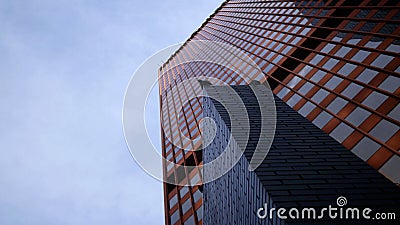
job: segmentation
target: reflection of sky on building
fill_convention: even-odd
[[[323,85],[311,98],[318,105],[326,99],[330,98],[329,93],[335,92],[337,96],[312,122],[322,129],[333,117],[327,110],[335,114],[342,110],[349,102],[353,102],[355,97],[363,90],[371,87],[371,81],[381,73],[380,69],[384,68],[395,58],[393,54],[389,55],[382,53],[366,67],[365,61],[386,38],[380,34],[392,35],[399,26],[394,23],[387,22],[380,28],[376,28],[380,23],[363,20],[358,21],[348,21],[343,30],[336,32],[335,36],[320,50],[321,54],[317,54],[308,62],[312,65],[306,65],[288,82],[287,86],[293,88],[303,80],[307,80],[287,102],[292,108],[317,85]],[[353,112],[344,119],[355,126],[355,129],[343,123],[340,124],[329,134],[341,143],[364,122],[379,107],[388,99],[384,92],[394,93],[400,86],[400,78],[389,72],[387,78],[378,87],[374,87],[373,92],[355,108]],[[384,143],[398,131],[398,126],[384,119],[368,134]],[[366,161],[382,146],[368,137],[364,137],[352,150],[357,155]],[[399,176],[395,174],[399,169],[399,157],[394,156],[381,171],[394,181],[399,183]],[[299,113],[306,117],[318,106],[310,102],[307,102],[299,109]],[[399,39],[395,38],[384,50],[390,53],[400,53]],[[312,9],[301,10],[301,15],[305,15],[311,10],[307,16],[325,16],[328,10]],[[379,9],[372,18],[377,19],[384,19],[390,10]],[[399,122],[400,107],[396,107],[387,115]],[[344,57],[347,63],[335,73],[329,73]],[[355,18],[362,19],[367,17],[371,10],[360,10]],[[344,90],[334,91],[340,84],[348,81],[352,82]],[[283,99],[291,90],[287,88],[283,88],[277,95]],[[301,25],[316,26],[320,20],[314,19],[307,23],[302,20]],[[346,57],[352,49],[359,49],[352,57]],[[358,44],[368,35],[372,37],[364,44]],[[318,64],[326,57],[331,57],[322,65]],[[358,75],[354,75],[357,68],[364,70]],[[395,14],[391,19],[399,20],[400,16]],[[300,34],[307,34],[309,28],[303,30]],[[326,76],[330,77],[327,81],[321,82]],[[400,73],[400,66],[394,71]],[[313,68],[319,69],[313,72],[309,75]],[[352,35],[349,39],[348,35]]]

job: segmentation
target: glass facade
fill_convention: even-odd
[[[237,47],[247,54],[261,69],[261,74],[245,63],[237,63],[241,70],[246,72],[251,79],[262,82],[268,82],[275,94],[295,110],[356,155],[396,184],[400,184],[400,128],[400,56],[400,2],[391,0],[339,0],[269,1],[237,0],[224,2],[215,12],[159,70],[161,99],[165,99],[168,92],[179,83],[191,77],[205,76],[213,77],[232,85],[243,85],[247,83],[232,71],[211,62],[185,62],[197,50],[187,43],[196,40],[208,40],[226,43]],[[164,184],[166,224],[202,224],[203,212],[203,191],[201,170],[195,169],[188,171],[170,164],[165,166],[165,176],[179,183],[189,183],[193,186],[184,187],[168,184]],[[191,139],[201,136],[199,122],[203,116],[203,98],[196,98],[184,103],[183,98],[202,88],[198,86],[188,86],[174,94],[170,101],[161,104],[162,115],[167,115],[179,102],[182,106],[181,113],[178,119],[166,117],[163,121],[163,128],[170,131],[174,140],[180,139],[179,132]],[[163,132],[163,155],[170,161],[183,165],[202,165],[203,159],[202,151],[185,151],[173,145]],[[217,46],[201,53],[208,57],[222,57]],[[195,142],[192,149],[201,149],[201,142]],[[194,143],[178,140],[183,147]]]
[[[349,205],[363,208],[367,207],[377,211],[392,211],[398,208],[400,201],[400,192],[399,188],[347,149],[340,143],[324,132],[280,99],[275,96],[276,114],[276,126],[274,140],[266,157],[256,170],[248,171],[249,163],[257,151],[253,143],[261,144],[261,149],[265,149],[265,136],[261,135],[262,130],[270,129],[260,125],[259,113],[264,110],[265,105],[260,105],[256,96],[260,94],[269,95],[260,84],[250,84],[251,88],[247,85],[232,86],[246,106],[250,121],[249,142],[244,149],[244,154],[236,165],[219,179],[204,184],[204,194],[203,203],[204,211],[203,224],[234,225],[232,224],[254,225],[290,224],[303,225],[359,224],[375,224],[376,221],[360,220],[354,221],[334,220],[323,218],[313,220],[288,218],[284,219],[273,213],[274,209],[281,208],[307,208],[320,209],[332,204],[338,196],[346,196],[349,201]],[[231,101],[236,98],[228,91],[226,85],[212,85],[203,87],[210,97],[204,100],[204,116],[213,119],[217,125],[216,129],[217,135],[203,151],[203,159],[206,164],[216,159],[225,151],[232,151],[237,148],[243,140],[243,135],[231,129],[230,121],[236,119],[227,114],[225,108],[232,110],[240,110],[240,101]],[[217,99],[230,99],[229,103],[223,105],[212,97],[221,96]],[[215,129],[204,129],[206,140]],[[204,169],[204,178],[213,173],[213,169]],[[341,127],[339,135],[346,136],[345,127]],[[227,143],[233,139],[239,145],[233,145]],[[259,212],[266,217],[260,219]],[[204,127],[212,127],[208,124]],[[230,159],[226,159],[223,164]]]

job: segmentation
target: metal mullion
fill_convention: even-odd
[[[365,109],[370,112],[379,116],[397,125],[400,125],[400,122],[394,119],[376,111],[351,99],[345,96],[340,93],[339,94],[331,91],[331,90],[324,86],[320,84],[313,81],[307,79],[301,76],[297,76],[299,75],[293,71],[291,71],[277,64],[270,62],[272,64],[286,70],[287,71],[296,76],[305,80],[307,80],[311,83],[314,84],[322,89],[326,90],[330,93],[334,93],[338,96],[339,96],[360,107]],[[315,68],[325,71],[331,74],[330,71],[318,66],[315,66],[304,61],[300,61],[305,64],[310,65]],[[365,89],[365,87],[370,88],[368,89],[378,90],[381,92],[385,93],[387,91],[383,92],[382,90],[372,86],[365,86],[363,85]],[[282,82],[271,76],[267,76],[277,81],[281,84],[283,84],[283,80]],[[254,54],[242,48],[241,49],[253,55],[256,55]],[[339,75],[338,77],[344,78],[346,76]],[[365,84],[363,83],[358,81],[354,83],[360,83]],[[399,98],[396,95],[395,99]],[[347,78],[347,80],[351,81],[353,80],[351,80]],[[394,95],[395,94],[391,94],[390,96]],[[258,57],[262,59],[262,58],[258,56]],[[286,56],[289,57],[291,56]]]
[[[297,92],[297,91],[290,87],[285,84],[274,77],[270,76],[268,76],[268,77],[273,79],[285,87],[291,90],[295,93],[301,96],[305,99],[312,103],[317,107],[330,114],[334,117],[338,119],[339,121],[343,122],[351,127],[355,130],[356,130],[380,144],[386,148],[390,151],[400,156],[400,153],[395,150],[394,150],[389,146],[381,141],[372,136],[371,136],[366,132],[360,129],[349,122],[345,120],[343,120],[334,113],[329,110],[328,109],[321,106],[310,98],[309,98],[302,94]],[[394,122],[398,125],[400,123],[389,117],[387,117],[381,114],[382,113],[375,112],[368,107],[367,107],[356,102],[355,102],[350,101],[354,104],[365,109],[366,109],[374,114],[375,114],[392,122]],[[335,93],[333,94],[340,96],[336,93],[331,91],[325,87],[321,86],[320,84],[316,85],[323,89],[325,89],[329,91],[329,93]],[[346,99],[350,99],[345,96],[342,96]],[[292,74],[296,74],[294,73],[292,72]],[[266,75],[264,72],[263,73]]]
[[[276,40],[269,37],[265,37],[258,34],[254,34],[234,28],[230,28],[230,27],[212,22],[214,24],[233,30],[252,35],[257,37],[266,39],[286,45],[303,49],[308,50],[314,53],[330,57],[336,59],[344,61],[347,63],[349,63],[368,68],[368,65],[353,61],[340,57],[328,54],[323,52],[317,51],[314,49],[310,49],[305,47],[292,44],[286,43],[280,40]],[[374,90],[397,99],[400,98],[389,91],[379,89],[375,87],[372,87]],[[337,74],[338,76],[342,78],[358,84],[365,87],[366,84],[357,80],[349,78],[343,75]],[[379,69],[384,71],[380,71],[378,70],[373,67],[369,66],[369,68],[375,70],[389,74],[393,74],[396,77],[400,77],[400,75],[398,75],[393,71],[388,71],[381,69]],[[258,44],[249,42],[247,39],[236,37],[241,40],[251,44],[265,49],[264,47]],[[276,51],[271,49],[266,49],[268,50],[272,51],[284,56],[297,60],[300,60],[288,55],[284,55]],[[215,29],[215,28],[205,25],[207,27],[233,37],[233,36],[224,31]],[[330,71],[312,64],[306,63],[307,65],[311,65],[322,70],[326,72],[330,72]],[[288,32],[281,32],[290,35],[294,37],[298,37],[295,35],[293,35]],[[280,32],[276,30],[268,29],[269,31],[276,32]],[[308,36],[300,36],[303,38]],[[372,86],[366,86],[371,88],[371,87]],[[336,43],[335,41],[331,43]],[[342,42],[336,42],[341,43]],[[324,40],[326,39],[321,39]]]
[[[337,28],[326,27],[322,26],[318,26],[319,27],[330,30],[335,31],[345,31],[359,34],[381,36],[387,38],[387,37],[394,38],[398,38],[398,36],[390,34],[373,33],[369,32],[359,31],[341,30]],[[256,21],[271,22],[279,24],[288,24],[283,22],[265,20],[261,20],[253,18],[229,15],[217,15],[212,18],[215,19],[219,19],[216,17],[220,17],[222,16],[234,18],[241,19]],[[259,13],[255,13],[253,14],[260,15],[261,15],[284,16],[293,18],[297,17],[308,18],[307,16],[296,14],[297,15],[287,14],[277,14]],[[337,17],[325,16],[321,17],[317,16],[309,16],[309,18],[329,19],[346,20],[353,20],[353,18],[351,17]],[[304,27],[313,28],[317,28],[317,26],[311,26],[307,25],[299,24],[292,24],[294,25]],[[387,20],[385,21],[388,22],[392,23],[396,20]],[[378,18],[376,22],[382,22],[386,20],[384,20],[380,20]],[[400,23],[400,22],[396,21],[396,22]],[[211,22],[212,20],[208,21]],[[366,20],[361,20],[364,21]]]

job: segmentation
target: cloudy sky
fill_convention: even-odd
[[[103,224],[163,224],[163,205],[162,184],[142,171],[131,157],[125,143],[122,128],[121,116],[124,93],[130,79],[137,68],[144,60],[160,49],[185,40],[218,6],[222,1],[210,0],[142,1],[106,0],[0,0],[0,205],[0,224],[24,225],[31,224],[56,225]]]

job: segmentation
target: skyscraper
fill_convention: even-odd
[[[269,168],[274,168],[273,161],[283,164],[302,163],[311,170],[297,174],[282,167],[276,168],[282,176],[278,176],[274,171],[260,175],[259,171],[242,173],[247,175],[237,183],[267,189],[260,202],[279,202],[284,205],[283,199],[297,190],[313,192],[316,196],[306,195],[321,204],[323,197],[341,193],[340,191],[358,188],[378,190],[377,182],[390,189],[395,201],[398,195],[378,172],[395,184],[400,184],[400,116],[400,56],[400,2],[391,0],[363,0],[324,0],[306,1],[225,1],[159,70],[162,119],[163,155],[172,162],[188,166],[203,165],[203,160],[210,160],[214,157],[205,155],[207,148],[203,149],[201,141],[190,143],[182,139],[180,134],[192,140],[201,136],[200,119],[214,111],[221,113],[218,107],[204,108],[212,104],[205,97],[185,99],[192,92],[200,91],[201,85],[185,85],[183,90],[179,90],[166,102],[168,92],[173,92],[174,87],[190,78],[203,76],[212,77],[231,85],[240,85],[235,89],[240,93],[252,93],[242,86],[253,80],[268,84],[274,94],[277,107],[277,129],[282,134],[276,134],[270,153],[260,168],[266,165],[268,160],[272,160]],[[228,184],[229,174],[214,182],[202,186],[203,171],[195,166],[190,170],[169,164],[165,168],[165,177],[175,182],[164,183],[166,224],[212,224],[218,219],[218,213],[213,214],[210,201],[214,200],[224,202],[220,197],[225,195],[218,191],[206,193],[211,188],[223,185],[227,190],[236,184]],[[222,61],[232,61],[219,54],[218,46],[196,49],[195,40],[213,41],[229,44],[243,51],[261,70],[261,74],[248,64],[238,61],[233,62],[250,80],[243,79],[232,70],[211,62],[188,60],[196,54],[203,54],[205,58],[215,56]],[[243,223],[246,216],[245,204],[241,204],[240,217],[225,218],[220,224],[268,224],[268,220]],[[280,118],[286,114],[312,133],[304,134],[294,126],[290,134],[281,130],[280,124],[290,123]],[[306,155],[324,155],[316,151],[297,151],[301,149],[312,149],[321,142],[331,152],[325,156],[334,157],[330,160],[316,157],[307,160]],[[294,144],[296,154],[285,153],[286,146],[278,141],[297,135],[293,142],[300,139],[302,144]],[[364,172],[362,183],[367,186],[349,185],[349,180]],[[293,161],[276,158],[272,153],[280,150],[285,159],[292,157]],[[329,191],[317,192],[323,188],[322,179],[333,188]],[[362,193],[380,197],[380,191],[362,192],[361,190],[354,195]],[[178,119],[168,116],[172,109],[179,111]],[[228,191],[231,201],[238,195]],[[246,152],[239,165],[246,164]],[[327,142],[311,140],[319,136]],[[189,145],[197,151],[184,151]],[[356,201],[363,197],[346,196]],[[237,173],[237,165],[228,173]],[[313,174],[320,170],[326,170],[325,174]],[[336,178],[347,181],[347,185],[343,182],[335,182]],[[173,183],[191,184],[191,186],[180,186]],[[315,183],[304,185],[304,179]],[[209,91],[220,88],[211,85]],[[281,223],[276,218],[270,223]],[[382,193],[382,202],[388,199]],[[248,209],[247,217],[251,213],[254,209]],[[349,166],[358,169],[351,172]],[[178,138],[180,144],[172,143]],[[294,162],[299,156],[301,161]],[[300,198],[294,201],[306,201]]]

